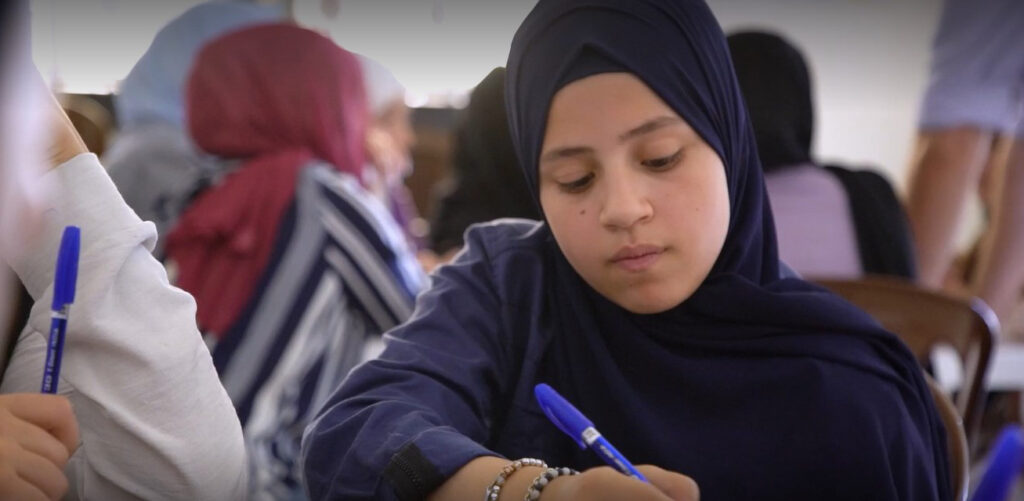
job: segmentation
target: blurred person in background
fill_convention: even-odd
[[[210,186],[198,193],[170,232],[166,248],[169,264],[178,270],[177,285],[196,296],[198,322],[212,348],[214,362],[242,422],[250,457],[253,496],[263,499],[297,499],[303,496],[296,460],[303,429],[322,401],[363,357],[366,343],[409,317],[414,299],[425,278],[389,210],[362,184],[366,168],[365,137],[369,116],[357,57],[317,33],[289,24],[269,24],[236,31],[213,40],[199,52],[187,84],[187,124],[194,143],[206,153],[229,160]]]
[[[985,171],[999,189],[992,198],[988,224],[977,253],[976,270],[965,285],[968,292],[985,300],[1004,324],[1009,320],[1024,287],[1024,124],[1021,120],[1024,102],[1024,3],[1017,0],[995,0],[981,3],[964,0],[946,0],[934,40],[929,83],[920,112],[916,150],[911,161],[908,201],[908,209],[917,249],[921,284],[939,288],[954,257],[953,240],[969,193],[976,189]]]
[[[805,58],[796,47],[780,35],[762,31],[742,31],[730,35],[727,39],[737,77],[751,118],[776,227],[781,259],[802,276],[810,278],[855,278],[868,274],[884,274],[913,279],[915,275],[914,251],[906,217],[894,190],[887,179],[872,170],[853,170],[834,165],[823,166],[814,161],[811,151],[814,125],[811,75]]]
[[[120,131],[103,159],[112,178],[127,202],[142,219],[155,222],[159,237],[154,254],[161,258],[166,235],[195,192],[211,182],[222,160],[199,154],[187,134],[185,126],[184,84],[196,53],[205,42],[227,32],[251,25],[279,21],[286,17],[284,6],[264,5],[242,1],[212,1],[196,5],[170,22],[158,32],[150,46],[123,81],[114,102]]]
[[[404,182],[413,171],[413,164],[411,150],[417,140],[411,118],[411,111],[405,102],[405,88],[390,70],[377,61],[364,56],[358,56],[363,77],[365,90],[371,119],[367,125],[366,144],[370,167],[364,171],[364,184],[387,206],[414,250],[425,247],[426,223],[420,218],[410,193]]]
[[[0,6],[4,80],[0,84],[0,253],[24,284],[35,301],[28,324],[2,334],[12,351],[5,359],[0,394],[0,499],[237,499],[245,493],[247,474],[241,428],[194,323],[195,303],[187,294],[169,285],[163,267],[149,254],[157,234],[151,224],[141,221],[124,202],[95,156],[91,154],[29,61],[27,2],[8,2]],[[47,348],[55,259],[63,228],[70,223],[81,227],[82,242],[75,301],[71,310],[57,395],[39,394]],[[0,281],[0,326],[6,329],[9,292]]]
[[[472,91],[468,106],[463,112],[456,130],[451,178],[439,187],[437,208],[431,224],[430,246],[440,264],[448,261],[463,247],[463,234],[471,224],[507,217],[524,218],[538,220],[542,216],[528,189],[517,159],[509,131],[504,99],[505,69],[499,67],[491,71]]]
[[[983,172],[977,195],[982,207],[983,229],[968,249],[958,255],[951,264],[942,283],[942,289],[963,295],[973,295],[971,285],[978,276],[981,251],[993,234],[994,215],[998,209],[998,201],[1003,189],[1003,181],[1010,147],[1013,142],[1004,138],[996,140],[996,150],[990,158]],[[1012,340],[1024,340],[1024,283],[1010,315],[1001,319],[1000,332]]]

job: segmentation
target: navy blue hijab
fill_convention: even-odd
[[[636,463],[651,463],[693,476],[702,487],[702,499],[804,499],[823,496],[835,499],[950,499],[946,436],[917,362],[902,343],[853,306],[808,282],[780,278],[776,239],[752,131],[720,27],[706,5],[700,0],[541,0],[515,34],[507,66],[506,102],[513,141],[529,186],[537,197],[537,169],[551,98],[566,83],[594,74],[625,70],[637,76],[694,128],[724,161],[732,214],[724,246],[708,277],[692,296],[673,309],[654,315],[637,315],[615,305],[588,286],[570,266],[551,237],[545,250],[551,268],[544,278],[548,320],[555,331],[538,377],[556,387],[593,419],[601,431]],[[549,463],[561,461],[581,468],[600,464],[591,454],[568,447],[543,451]]]

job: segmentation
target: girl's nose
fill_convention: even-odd
[[[653,207],[648,198],[643,182],[636,173],[624,172],[617,174],[606,171],[604,191],[604,198],[600,215],[601,224],[613,230],[623,230],[632,228],[636,224],[649,220],[653,215]]]

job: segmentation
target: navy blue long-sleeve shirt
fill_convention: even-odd
[[[655,464],[693,477],[701,487],[703,500],[768,499],[942,499],[946,489],[934,465],[944,463],[945,448],[934,444],[934,410],[901,375],[899,366],[876,346],[858,336],[815,333],[792,335],[766,325],[763,336],[739,340],[699,339],[679,347],[648,338],[620,339],[608,334],[594,334],[590,319],[579,318],[579,331],[572,330],[553,308],[551,280],[558,280],[546,247],[552,238],[541,223],[503,222],[474,227],[467,234],[467,248],[455,261],[434,273],[432,287],[420,296],[411,320],[390,332],[382,356],[355,369],[328,401],[302,440],[305,480],[312,499],[422,499],[469,461],[483,455],[540,457],[550,464],[584,469],[602,464],[590,451],[583,451],[547,421],[533,400],[533,385],[547,381],[572,400],[619,449],[636,464]],[[828,335],[828,350],[802,348]],[[658,359],[667,353],[672,357],[666,365]]]

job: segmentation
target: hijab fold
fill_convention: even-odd
[[[207,153],[241,161],[235,170],[197,197],[168,237],[167,255],[179,268],[177,284],[196,297],[200,329],[220,336],[231,326],[254,293],[270,257],[285,214],[294,199],[297,177],[302,168],[321,161],[360,179],[364,161],[363,142],[367,117],[362,80],[357,59],[325,37],[291,24],[268,24],[241,30],[214,40],[200,52],[187,85],[188,126],[196,144]]]

